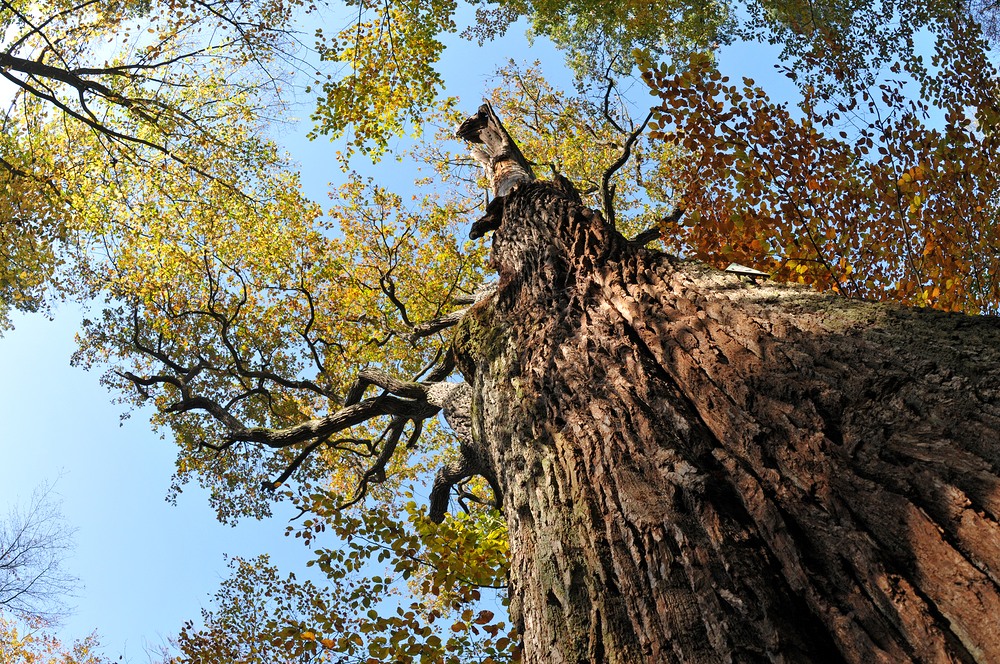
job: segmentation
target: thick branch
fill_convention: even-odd
[[[661,226],[664,224],[677,222],[686,211],[680,206],[676,206],[671,213],[655,225],[639,234],[630,241],[631,243],[642,246],[660,238],[661,234]]]
[[[480,284],[472,294],[457,296],[452,300],[457,304],[474,304],[488,297],[496,292],[497,288],[497,284],[494,280]]]
[[[434,416],[440,409],[423,401],[405,400],[390,396],[382,395],[345,407],[327,416],[310,420],[288,428],[276,429],[256,427],[237,432],[232,432],[228,438],[235,441],[260,443],[273,448],[282,448],[317,438],[331,436],[350,427],[382,415],[392,415],[414,420],[419,420]]]
[[[410,339],[414,341],[434,334],[443,330],[457,325],[468,311],[468,306],[414,326]],[[481,285],[472,295],[453,298],[457,304],[474,304],[496,292],[496,282]]]
[[[467,311],[467,308],[463,308],[418,325],[414,327],[410,337],[414,341],[421,338],[427,337],[458,324]]]
[[[0,68],[17,71],[33,76],[53,79],[70,85],[81,92],[88,91],[93,91],[108,99],[126,106],[131,105],[129,101],[99,82],[84,78],[74,71],[46,64],[42,62],[20,58],[7,53],[0,52]],[[86,73],[109,73],[105,70],[91,69]]]
[[[428,401],[442,407],[447,422],[460,442],[460,458],[440,468],[437,474],[430,494],[429,505],[429,516],[436,524],[441,522],[447,509],[450,494],[455,485],[477,475],[486,478],[494,494],[494,505],[500,506],[502,499],[502,493],[494,471],[480,447],[473,438],[472,427],[472,389],[467,383],[449,383],[441,382],[431,386],[428,392]]]
[[[429,497],[429,518],[436,523],[441,523],[447,511],[448,503],[451,490],[457,483],[476,474],[476,469],[471,461],[464,454],[461,458],[442,467],[436,475]]]
[[[419,382],[400,380],[384,371],[372,368],[361,370],[355,383],[350,389],[345,400],[345,406],[350,406],[359,402],[369,386],[375,385],[392,394],[409,399],[424,399],[428,388]]]

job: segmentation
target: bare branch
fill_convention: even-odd
[[[356,489],[355,494],[350,500],[336,508],[341,510],[355,505],[366,497],[369,483],[382,483],[386,478],[385,469],[396,449],[405,427],[407,419],[403,418],[395,418],[386,430],[388,435],[385,439],[382,450],[374,463],[362,476]],[[416,431],[416,436],[419,436],[420,427]],[[412,435],[410,441],[414,440]]]
[[[36,490],[24,508],[13,507],[0,525],[0,606],[22,617],[37,617],[50,620],[59,617],[65,609],[66,600],[72,596],[77,580],[62,569],[62,561],[73,548],[73,530],[67,526],[60,513],[58,503],[54,500],[51,485],[43,485]]]
[[[625,129],[619,125],[610,112],[610,97],[616,86],[616,82],[610,75],[614,62],[614,58],[607,67],[604,77],[607,82],[603,99],[603,104],[602,109],[604,118],[620,133],[624,134],[627,133]]]
[[[265,482],[263,488],[269,491],[273,491],[286,482],[291,476],[311,454],[314,450],[324,443],[329,442],[329,438],[320,438],[315,441],[304,448],[300,452],[290,464],[286,468],[277,479],[273,481]]]
[[[477,114],[464,121],[456,131],[456,136],[476,145],[471,150],[472,157],[486,170],[495,197],[502,197],[509,193],[517,183],[534,180],[535,176],[528,162],[499,119],[488,103],[479,107]]]
[[[381,290],[395,307],[398,311],[403,321],[407,326],[412,328],[413,326],[408,316],[405,305],[399,300],[396,294],[395,285],[391,275],[386,275],[380,276],[379,281]]]

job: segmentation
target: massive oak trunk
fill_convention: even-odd
[[[472,307],[456,333],[455,350],[472,391],[473,447],[500,493],[511,539],[511,612],[523,635],[525,663],[786,661],[791,662],[1000,661],[1000,331],[995,320],[844,300],[796,287],[745,283],[737,277],[642,248],[625,240],[567,186],[531,180],[530,168],[514,174],[495,165],[520,156],[497,146],[510,138],[482,129],[496,118],[484,110],[463,135],[484,145],[479,156],[506,185],[476,229],[494,231],[492,261],[500,276],[497,293]]]

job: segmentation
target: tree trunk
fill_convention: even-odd
[[[996,320],[844,300],[792,286],[761,285],[631,244],[582,203],[571,188],[518,176],[477,227],[494,230],[492,262],[500,276],[496,294],[472,307],[454,336],[459,365],[472,387],[473,438],[501,494],[511,542],[511,613],[523,636],[525,664],[769,661],[788,662],[1000,662],[1000,329]]]

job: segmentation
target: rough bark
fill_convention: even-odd
[[[500,276],[496,293],[471,307],[456,332],[454,347],[460,368],[472,388],[472,437],[502,496],[511,542],[511,614],[524,635],[524,663],[637,662],[1000,662],[1000,328],[995,320],[844,300],[792,286],[747,284],[730,275],[632,245],[563,186],[521,179],[492,208],[493,264]]]

